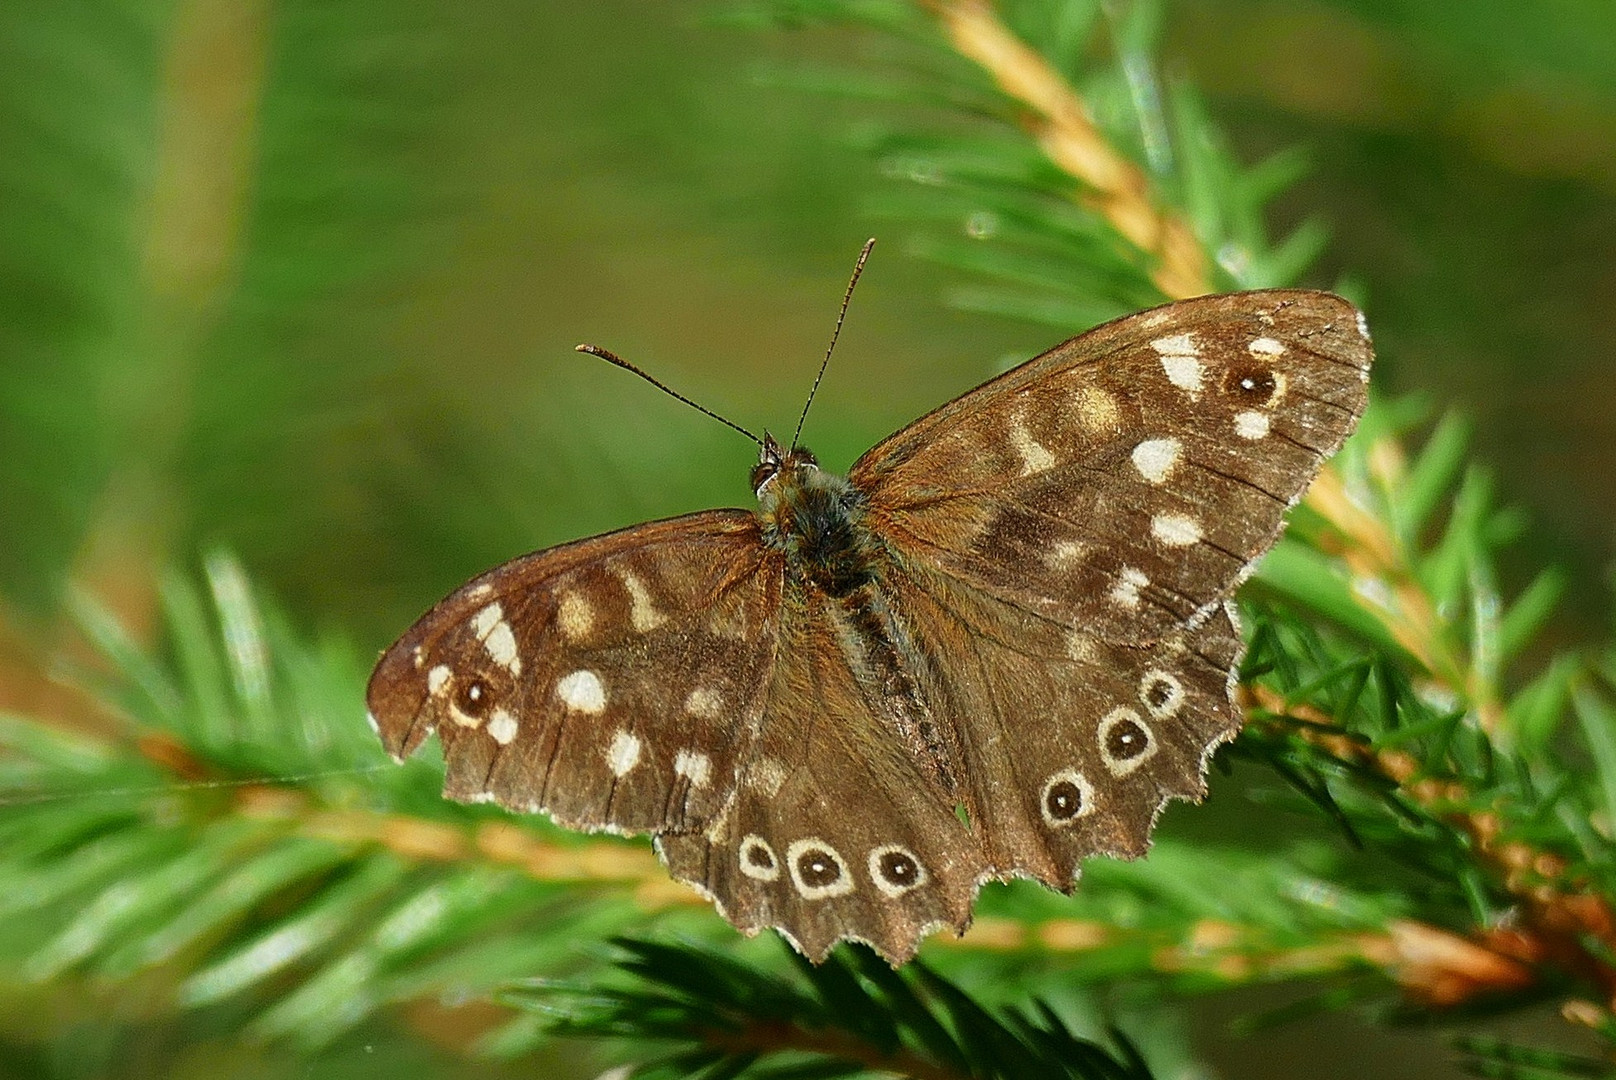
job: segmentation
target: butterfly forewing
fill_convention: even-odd
[[[734,771],[755,731],[773,661],[781,573],[779,558],[759,544],[755,514],[721,510],[660,522],[534,554],[501,566],[455,592],[429,612],[384,655],[369,684],[369,710],[387,749],[402,759],[436,729],[444,746],[447,795],[463,801],[495,801],[512,809],[546,811],[563,824],[582,828],[639,831],[697,827],[716,815],[728,796]]]
[[[954,813],[954,801],[878,712],[885,709],[853,675],[841,639],[849,630],[829,599],[811,595],[788,601],[780,648],[759,735],[729,808],[703,833],[662,836],[657,843],[673,875],[714,898],[727,918],[743,930],[780,927],[809,958],[820,961],[835,942],[846,937],[867,941],[895,964],[911,957],[924,934],[939,927],[965,929],[980,881],[992,874],[976,838]]]
[[[1353,428],[1363,409],[1371,350],[1355,308],[1329,293],[1278,290],[1190,300],[1120,319],[1070,341],[943,407],[877,446],[855,464],[850,478],[870,495],[872,521],[895,548],[1028,610],[1119,643],[1148,643],[1214,610],[1278,536],[1284,514]]]

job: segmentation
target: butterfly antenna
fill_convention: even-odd
[[[763,444],[760,438],[748,430],[679,393],[632,363],[602,347],[589,344],[581,344],[575,347],[575,351],[590,354],[637,375],[672,397],[742,434],[761,447]]]
[[[875,238],[871,238],[865,244],[858,258],[846,289],[830,343],[807,400],[792,439],[791,448],[795,450],[805,420],[826,370],[845,318],[854,289],[875,243]]]

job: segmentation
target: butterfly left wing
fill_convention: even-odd
[[[1297,289],[1195,298],[1122,318],[1078,336],[949,403],[882,442],[856,462],[849,477],[868,496],[870,525],[905,556],[1034,614],[1121,644],[1146,644],[1213,613],[1277,538],[1286,512],[1353,429],[1363,409],[1372,350],[1355,307],[1332,294]]]
[[[366,692],[370,715],[388,751],[402,761],[436,730],[446,757],[445,795],[463,801],[494,801],[512,810],[545,811],[567,827],[632,832],[699,827],[720,811],[756,726],[774,657],[781,560],[760,544],[755,514],[729,509],[647,524],[528,555],[479,576],[435,606],[381,657]]]
[[[868,683],[861,692],[843,646],[856,633],[844,613],[822,594],[809,590],[786,604],[776,665],[760,729],[729,806],[703,831],[658,836],[656,843],[672,874],[712,899],[727,919],[747,933],[776,927],[816,963],[842,938],[866,941],[895,965],[911,958],[923,936],[942,927],[964,932],[979,885],[993,876],[977,838],[954,813],[955,800],[877,712],[885,711]]]

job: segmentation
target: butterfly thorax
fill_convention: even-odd
[[[833,598],[844,598],[878,579],[883,552],[879,541],[866,524],[863,494],[847,479],[821,470],[811,452],[800,447],[770,461],[770,450],[778,454],[771,441],[765,446],[764,459],[753,476],[763,476],[757,487],[764,543],[786,554],[789,579],[812,584]]]

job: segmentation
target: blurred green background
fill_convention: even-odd
[[[618,371],[570,351],[581,340],[607,345],[744,426],[790,430],[823,349],[853,257],[868,234],[880,239],[805,439],[837,469],[891,429],[1061,337],[1047,328],[962,312],[949,304],[970,281],[919,256],[911,225],[879,214],[883,191],[900,183],[860,148],[860,132],[881,106],[784,86],[779,74],[827,58],[883,69],[897,46],[847,27],[760,31],[711,21],[708,3],[185,0],[8,0],[0,14],[0,707],[77,714],[42,679],[61,633],[54,611],[69,581],[96,589],[136,626],[153,625],[159,575],[223,544],[306,625],[342,628],[375,649],[469,574],[523,551],[648,518],[748,501],[749,444]],[[1382,356],[1377,386],[1469,415],[1506,498],[1531,518],[1522,568],[1563,562],[1577,581],[1551,646],[1603,635],[1616,537],[1616,8],[1607,1],[1179,0],[1166,4],[1164,73],[1199,86],[1245,160],[1301,144],[1314,168],[1274,209],[1276,231],[1322,215],[1334,237],[1308,284],[1350,283],[1365,300]]]

